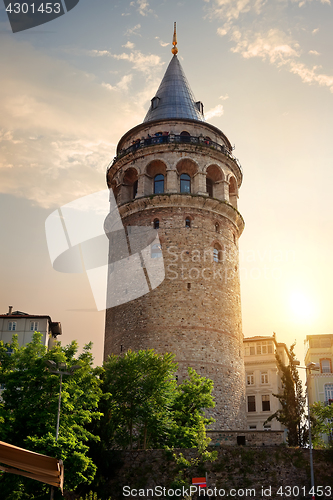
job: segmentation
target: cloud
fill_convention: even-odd
[[[137,0],[138,7],[138,11],[142,16],[146,16],[149,14],[153,14],[153,11],[149,8],[149,4],[147,1],[143,0]]]
[[[318,73],[318,67],[314,66],[311,68],[302,63],[297,63],[293,62],[290,66],[290,71],[294,74],[299,75],[303,82],[310,84],[317,84],[320,86],[328,87],[333,94],[333,75],[331,76],[322,73]]]
[[[299,19],[293,21],[292,17],[286,16],[286,12],[290,5],[286,0],[276,0],[272,2],[265,0],[204,0],[206,4],[206,17],[211,20],[223,19],[223,25],[217,28],[217,35],[221,37],[228,36],[232,44],[230,50],[235,53],[239,53],[242,57],[248,59],[256,57],[268,62],[278,67],[283,67],[288,71],[299,76],[304,83],[325,86],[331,89],[331,76],[326,74],[315,66],[309,67],[303,59],[305,53],[317,56],[321,54],[315,50],[302,50],[300,43],[294,38],[293,33],[299,33],[300,28],[313,34],[318,33],[318,28],[311,30],[301,27]],[[330,0],[292,0],[292,3],[296,3],[299,7],[303,7],[307,4],[313,3],[330,5]]]
[[[126,36],[136,35],[141,36],[140,33],[138,33],[141,28],[141,26],[139,23],[132,28],[127,29],[127,31],[125,33]]]
[[[285,64],[293,58],[299,57],[300,53],[300,48],[298,43],[294,41],[284,33],[277,29],[272,29],[263,34],[261,33],[241,32],[235,29],[232,34],[232,39],[235,43],[235,45],[231,50],[236,53],[240,53],[245,58],[259,57],[270,62],[280,66]]]
[[[133,68],[135,70],[149,74],[156,71],[156,69],[164,65],[165,64],[161,61],[161,57],[157,55],[151,54],[146,55],[138,50],[135,50],[130,53],[114,54],[110,54],[110,56],[117,60],[122,60],[127,61],[132,64]]]
[[[132,49],[135,47],[135,44],[129,41],[126,41],[128,42],[124,45],[122,45],[122,47]]]
[[[309,67],[304,63],[300,61],[301,52],[299,44],[289,36],[282,32],[276,29],[272,29],[265,33],[253,33],[249,32],[242,33],[234,28],[232,35],[232,39],[236,44],[231,50],[236,53],[240,53],[245,58],[260,57],[263,61],[267,60],[278,67],[284,67],[292,73],[298,75],[304,83],[311,84],[315,84],[328,87],[333,93],[333,77],[317,71],[321,68],[317,66]]]
[[[222,95],[218,97],[220,98],[218,99],[225,100],[229,99],[229,95],[227,94],[226,95]]]
[[[206,120],[208,120],[214,117],[219,117],[223,115],[224,111],[223,106],[219,104],[220,105],[218,105],[211,109],[206,112],[205,111],[205,116]]]
[[[7,70],[0,73],[0,107],[2,111],[0,118],[0,192],[26,198],[45,208],[53,208],[85,195],[105,188],[105,173],[107,165],[112,161],[119,136],[138,123],[142,121],[146,110],[141,101],[140,93],[134,95],[128,94],[125,100],[119,99],[118,91],[127,92],[133,74],[124,74],[113,89],[99,83],[95,77],[79,70],[68,63],[46,55],[26,43],[9,37],[6,41],[6,53],[0,52],[0,65]],[[144,76],[142,85],[144,90],[151,87]],[[95,51],[95,55],[111,56],[107,51]]]
[[[205,0],[209,5],[207,9],[207,18],[214,19],[218,18],[222,19],[227,23],[229,23],[239,19],[241,15],[253,11],[259,15],[267,2],[267,0],[214,0],[210,1]]]
[[[111,85],[107,83],[102,82],[102,86],[112,91],[127,91],[132,80],[133,76],[132,74],[127,74],[129,75],[124,75],[118,83],[114,86]]]
[[[159,44],[163,47],[165,47],[171,44],[168,42],[163,42],[160,38],[159,36],[155,36],[155,39],[158,40]]]
[[[317,51],[315,50],[314,50],[310,50],[308,53],[311,55],[316,55],[317,56],[321,54]]]

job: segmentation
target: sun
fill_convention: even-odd
[[[299,291],[294,291],[290,294],[289,301],[291,311],[294,317],[297,321],[306,322],[312,320],[316,315],[316,309],[314,301],[307,295],[303,292]]]

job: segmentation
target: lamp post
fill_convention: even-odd
[[[56,441],[58,441],[60,419],[61,405],[62,383],[62,379],[63,375],[73,375],[74,371],[82,367],[79,365],[70,366],[69,371],[65,371],[68,369],[66,363],[62,362],[58,364],[51,360],[46,360],[45,363],[49,372],[51,373],[60,375],[60,383],[58,403],[57,419],[56,430]],[[54,496],[54,489],[52,485],[51,487],[50,500],[53,500]]]
[[[311,429],[310,410],[309,393],[308,378],[308,374],[310,374],[312,370],[319,370],[319,363],[310,362],[306,367],[298,366],[298,362],[294,364],[299,368],[306,369],[306,390],[308,410],[308,415],[309,437],[309,441],[310,463],[311,486],[312,496],[312,500],[315,500],[315,496],[314,473],[313,463],[312,442]]]

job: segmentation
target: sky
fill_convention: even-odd
[[[240,239],[240,263],[243,331],[245,337],[276,334],[278,342],[292,343],[296,340],[296,354],[303,364],[303,343],[307,334],[333,333],[332,299],[333,285],[332,251],[333,245],[333,182],[332,137],[333,107],[332,7],[330,0],[137,0],[131,1],[81,0],[76,7],[58,19],[29,30],[12,33],[4,6],[0,4],[0,227],[1,242],[0,280],[0,312],[6,314],[9,305],[31,314],[46,314],[63,324],[62,344],[77,340],[80,347],[92,340],[96,364],[102,363],[105,312],[97,310],[86,274],[67,274],[54,271],[49,258],[45,234],[45,220],[56,209],[83,196],[105,189],[106,168],[113,159],[117,142],[126,131],[142,122],[170,60],[173,22],[177,21],[178,55],[196,99],[203,102],[206,120],[223,131],[235,148],[234,153],[242,165],[244,177],[239,196],[239,209],[245,220],[245,229]]]

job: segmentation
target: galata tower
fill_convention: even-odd
[[[153,349],[160,353],[171,352],[175,354],[178,365],[178,379],[185,377],[189,366],[214,381],[215,408],[209,413],[217,420],[212,428],[224,430],[240,430],[246,428],[245,405],[245,391],[240,294],[238,241],[244,227],[244,221],[237,209],[238,192],[242,181],[242,171],[239,163],[232,153],[232,146],[224,133],[205,121],[202,102],[196,101],[177,56],[177,39],[174,31],[172,58],[143,122],[127,132],[119,141],[115,158],[107,172],[107,185],[113,190],[124,229],[129,232],[131,226],[144,226],[157,229],[161,247],[154,250],[163,254],[165,278],[160,285],[135,299],[107,309],[105,332],[105,359],[110,354],[119,354],[128,350]]]

